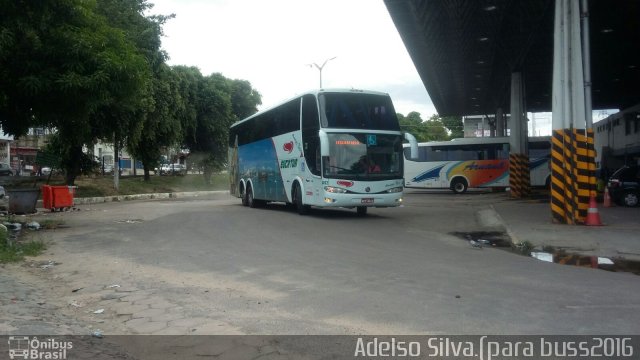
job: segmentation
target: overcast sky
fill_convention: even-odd
[[[264,109],[305,91],[319,88],[319,70],[307,64],[316,63],[320,66],[327,59],[334,57],[322,69],[323,88],[354,88],[382,91],[390,94],[397,111],[405,115],[412,111],[420,112],[423,119],[427,119],[436,112],[382,0],[148,0],[155,5],[151,14],[177,15],[164,26],[163,48],[170,54],[169,64],[197,66],[205,76],[218,71],[228,78],[248,80],[261,94]]]

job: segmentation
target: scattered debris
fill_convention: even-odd
[[[22,224],[20,223],[6,223],[4,224],[7,228],[8,229],[12,231],[20,231],[22,228]]]
[[[103,336],[103,334],[101,330],[97,329],[91,333],[91,336],[98,338],[102,338]]]
[[[472,247],[482,249],[482,244],[479,242],[472,239],[468,241],[470,242],[469,243]]]
[[[134,224],[143,222],[143,220],[141,219],[127,219],[125,220],[118,220],[114,221],[117,223],[121,223]]]
[[[74,293],[79,291],[83,289],[84,289],[84,287],[80,287],[80,288],[73,289],[72,292]]]
[[[59,264],[52,260],[47,260],[49,261],[44,264],[42,264],[41,263],[40,268],[44,270],[51,268],[56,265],[58,265]]]
[[[114,284],[106,287],[107,289],[112,288],[118,288],[121,286],[117,284]]]
[[[105,309],[101,308],[103,309],[99,309],[95,311],[93,311],[93,314],[100,314],[104,313]]]
[[[78,308],[82,307],[83,306],[76,301],[74,300],[70,303],[69,304],[70,306]]]
[[[40,225],[38,222],[34,221],[30,222],[31,223],[26,224],[27,228],[33,230],[39,230],[41,226]]]

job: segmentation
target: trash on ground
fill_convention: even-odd
[[[79,291],[83,289],[85,287],[82,287],[74,289],[71,291],[74,292],[74,293]]]
[[[104,313],[105,309],[99,309],[95,311],[93,311],[93,314],[100,314]]]
[[[28,229],[35,230],[39,230],[41,226],[40,225],[38,222],[34,221],[27,224],[26,225]]]
[[[56,265],[59,264],[52,260],[47,260],[49,261],[44,264],[40,265],[40,268],[44,270],[51,268]]]
[[[83,306],[76,301],[74,300],[70,303],[69,304],[70,306],[78,308],[82,307]]]
[[[469,244],[473,247],[476,248],[480,248],[480,249],[482,248],[482,244],[481,243],[474,240],[469,240]]]
[[[9,230],[14,231],[20,231],[22,228],[22,224],[20,223],[6,223],[4,224]]]
[[[121,286],[117,284],[112,284],[114,285],[110,285],[105,288],[118,288]]]
[[[103,334],[101,330],[98,329],[96,330],[91,333],[91,336],[99,338],[102,338],[103,336]]]

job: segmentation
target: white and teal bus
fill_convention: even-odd
[[[405,149],[405,186],[413,188],[439,188],[450,189],[456,193],[464,193],[469,188],[505,188],[509,186],[509,137],[484,137],[482,138],[467,138],[455,139],[451,141],[418,143],[418,158],[411,158],[409,148]],[[550,186],[550,171],[549,167],[550,153],[550,137],[531,137],[528,142],[529,156],[530,184],[535,187]]]
[[[359,215],[364,215],[369,207],[395,207],[401,205],[403,194],[403,137],[392,102],[388,94],[378,92],[358,90],[337,90],[321,89],[298,96],[272,108],[257,113],[232,125],[229,134],[229,158],[230,190],[231,194],[242,199],[243,206],[255,207],[270,202],[283,202],[294,205],[300,214],[306,214],[311,206],[356,208]],[[413,145],[414,155],[417,151],[417,143],[411,134],[403,134]]]

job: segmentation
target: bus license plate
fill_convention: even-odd
[[[361,201],[361,203],[366,204],[374,203],[374,198],[362,198]]]

